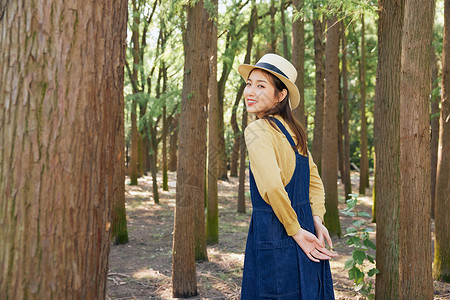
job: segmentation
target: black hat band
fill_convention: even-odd
[[[258,62],[255,66],[255,67],[259,67],[267,69],[271,71],[273,71],[281,75],[290,80],[282,71],[275,66],[271,64],[263,62]]]

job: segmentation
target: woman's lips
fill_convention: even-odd
[[[250,106],[251,106],[257,103],[258,102],[252,99],[247,99],[247,105]]]

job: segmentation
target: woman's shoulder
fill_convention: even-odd
[[[257,119],[249,124],[245,129],[244,132],[245,135],[250,134],[253,132],[258,131],[266,131],[269,129],[269,125],[266,119]]]

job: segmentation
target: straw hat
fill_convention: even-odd
[[[298,105],[300,101],[300,94],[296,85],[295,86],[295,81],[297,77],[297,72],[295,68],[289,61],[282,57],[276,54],[269,53],[263,56],[255,65],[243,64],[239,65],[237,70],[242,77],[247,80],[251,71],[256,68],[261,69],[267,71],[275,76],[281,80],[286,86],[288,90],[291,109],[295,109]]]

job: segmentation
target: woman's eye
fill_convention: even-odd
[[[258,87],[264,88],[264,86],[262,85],[258,85]]]

